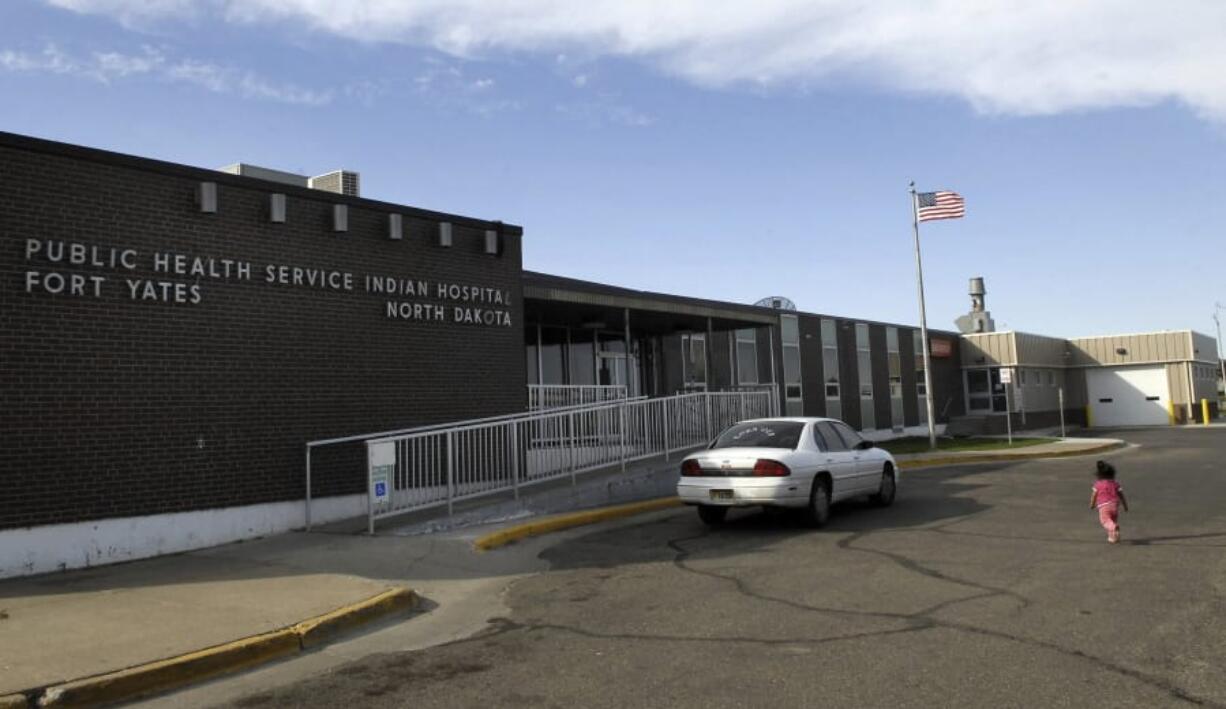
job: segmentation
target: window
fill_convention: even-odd
[[[684,384],[686,388],[693,388],[704,389],[707,383],[706,360],[706,349],[705,334],[686,334],[682,336],[683,370]]]
[[[829,445],[826,441],[818,425],[816,424],[812,428],[814,440],[820,451],[830,451]]]
[[[976,369],[974,370],[966,370],[965,374],[968,403],[968,411],[975,412],[992,411],[991,378],[987,369]]]
[[[886,331],[888,369],[891,417],[891,426],[895,429],[900,429],[904,426],[903,407],[903,395],[901,373],[901,358],[899,347],[898,329],[890,326]]]
[[[735,350],[738,384],[759,384],[757,352],[756,329],[743,329],[735,331]]]
[[[848,450],[853,450],[857,448],[864,439],[847,425],[840,422],[836,422],[831,424],[842,439]]]
[[[570,333],[570,342],[568,348],[569,378],[568,383],[574,385],[591,385],[596,383],[596,364],[594,343],[596,332],[576,329]]]
[[[869,339],[869,326],[864,323],[857,323],[855,327],[857,352],[857,364],[861,405],[861,430],[871,430],[877,427],[874,410],[871,359],[871,347]]]
[[[826,402],[826,415],[831,418],[842,418],[839,368],[837,327],[834,320],[822,319],[820,324],[823,361],[824,391]]]
[[[1048,382],[1049,387],[1056,388],[1057,384],[1055,370],[1048,370],[1047,374]]]
[[[567,328],[547,327],[540,327],[540,383],[548,385],[560,385],[566,383],[565,378],[564,351],[567,338]]]
[[[780,315],[784,383],[785,387],[786,411],[787,415],[803,415],[803,394],[801,380],[801,358],[798,319],[797,315]]]
[[[799,443],[804,427],[803,423],[788,421],[761,421],[740,424],[733,426],[720,435],[712,445],[712,449],[739,447],[754,447],[795,449]]]
[[[829,447],[823,449],[827,452],[837,452],[849,450],[846,445],[836,431],[832,422],[819,422],[814,425],[815,431],[820,431],[823,439]]]

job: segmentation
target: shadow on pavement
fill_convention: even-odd
[[[664,541],[677,536],[704,537],[719,543],[706,545],[699,555],[706,558],[723,554],[741,554],[770,546],[786,539],[810,535],[912,528],[968,516],[988,510],[990,506],[977,501],[971,493],[983,485],[961,481],[965,477],[1003,470],[1018,463],[1004,462],[904,473],[899,495],[894,504],[886,508],[877,507],[866,499],[855,499],[835,504],[830,521],[821,529],[808,528],[798,516],[786,510],[734,509],[724,524],[713,528],[702,523],[691,507],[635,524],[623,524],[568,540],[545,549],[540,555],[555,571],[592,567],[607,568],[624,564],[672,560],[676,553]],[[661,526],[669,527],[667,533],[662,533]]]

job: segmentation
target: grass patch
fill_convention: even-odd
[[[1043,437],[1035,438],[1014,438],[1012,445],[1005,439],[987,438],[957,438],[939,437],[937,450],[943,452],[955,452],[988,451],[1023,448],[1057,441],[1060,439]],[[878,442],[879,447],[895,455],[902,454],[925,453],[930,452],[928,437],[905,437],[900,439]]]

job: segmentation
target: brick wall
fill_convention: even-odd
[[[523,410],[526,403],[522,324],[520,228],[57,144],[0,133],[0,429],[5,433],[0,448],[0,529],[285,500],[303,497],[303,444],[308,440]],[[482,286],[508,293],[510,326],[453,323],[455,306],[487,306],[436,297],[438,283]],[[317,495],[363,491],[360,448],[324,454],[315,466]],[[196,276],[155,272],[155,252],[250,262],[251,278]],[[352,273],[352,289],[265,283],[268,264]],[[119,248],[117,267],[47,262],[48,242],[97,246],[104,262]],[[386,296],[365,292],[367,273],[427,281],[429,296]],[[406,321],[387,317],[388,299],[443,305],[447,322]],[[194,200],[201,179],[218,183],[218,213],[202,214]],[[133,298],[125,279],[182,283],[165,303],[160,285]],[[283,225],[268,222],[268,200],[272,191],[287,194],[288,218]],[[332,232],[334,204],[348,205],[349,232]],[[436,246],[438,221],[454,223],[454,247]],[[403,214],[404,240],[388,240],[387,214]],[[502,231],[500,255],[484,254],[484,230]],[[64,293],[49,294],[60,282],[50,271],[66,277]],[[27,258],[27,239],[40,240],[36,253]],[[27,293],[27,272],[37,274]],[[71,275],[80,277],[72,295]]]

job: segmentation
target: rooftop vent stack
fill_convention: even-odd
[[[954,321],[960,332],[967,334],[995,332],[995,324],[985,305],[986,288],[982,277],[972,277],[969,282],[969,294],[971,298],[971,312],[958,318]]]
[[[309,188],[357,197],[360,196],[360,173],[344,170],[336,170],[309,178],[308,183]]]

